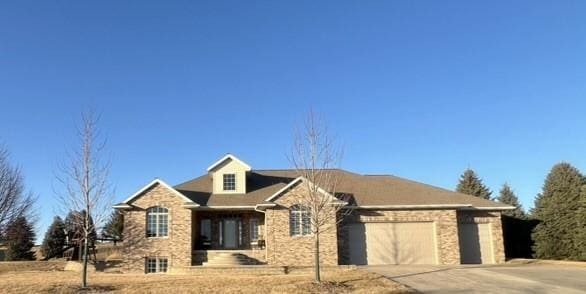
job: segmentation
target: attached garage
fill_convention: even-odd
[[[491,264],[495,263],[493,252],[490,223],[460,223],[458,228],[459,232],[459,239],[461,263],[464,264]]]
[[[350,264],[364,265],[399,264],[437,264],[437,247],[434,224],[433,222],[373,222],[369,223],[354,223],[348,225],[349,248],[349,258]]]

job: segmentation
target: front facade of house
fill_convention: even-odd
[[[296,198],[304,190],[303,179],[293,170],[255,170],[234,156],[228,155],[208,167],[208,174],[173,187],[158,179],[148,184],[123,202],[113,207],[124,212],[124,270],[131,272],[179,272],[190,268],[215,263],[222,266],[222,253],[233,253],[245,257],[247,264],[287,265],[311,265],[313,261],[313,238],[311,234],[308,211],[299,205]],[[346,215],[331,219],[330,229],[320,235],[321,262],[326,265],[349,264],[429,264],[504,263],[504,253],[500,211],[511,208],[495,202],[457,193],[391,176],[377,176],[361,175],[341,170],[332,170],[338,179],[338,190],[345,200],[335,199],[344,209]]]

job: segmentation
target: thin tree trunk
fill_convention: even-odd
[[[314,255],[315,261],[314,259],[315,271],[315,282],[317,283],[321,283],[320,267],[319,240],[319,232],[316,232],[315,237],[314,251]]]
[[[90,165],[91,147],[88,143],[84,149],[84,168],[85,172],[84,181],[84,186],[85,202],[86,208],[84,216],[84,242],[83,263],[82,284],[82,288],[87,288],[87,275],[88,257],[88,253],[90,230],[90,223],[91,209],[90,205],[91,201],[90,196]]]
[[[88,237],[87,235],[84,241],[83,260],[82,279],[82,288],[86,288],[87,286],[87,276],[88,256]]]

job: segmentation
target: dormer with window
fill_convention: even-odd
[[[213,185],[213,194],[246,194],[246,178],[247,174],[251,169],[251,167],[231,154],[229,154],[216,162],[208,168],[208,172],[212,175]]]

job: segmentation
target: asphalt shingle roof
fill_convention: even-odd
[[[336,193],[351,195],[357,206],[406,205],[471,205],[475,207],[488,207],[497,209],[507,207],[507,205],[452,191],[389,175],[361,175],[342,170],[332,170],[336,175],[338,182]],[[297,178],[296,170],[252,170],[247,177],[247,194],[212,194],[212,175],[205,175],[175,186],[174,188],[195,202],[203,206],[252,206],[259,204]]]

